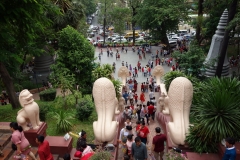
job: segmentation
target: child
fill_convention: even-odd
[[[229,137],[230,138],[226,138],[225,142],[226,140],[226,150],[224,154],[224,156],[222,160],[235,160],[236,158],[236,150],[234,144],[235,144],[235,140],[234,139]]]
[[[132,126],[131,119],[132,118],[128,117],[127,118],[125,122],[124,121],[125,127],[128,126]]]

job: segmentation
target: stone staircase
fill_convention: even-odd
[[[12,144],[11,139],[11,133],[5,132],[0,132],[0,146],[2,146],[2,151],[4,155],[3,157],[0,157],[0,160],[16,160],[12,157],[14,156],[14,152],[11,147]],[[38,148],[36,147],[32,147],[32,150],[31,150],[36,157],[38,158],[38,156],[37,152]],[[55,154],[53,154],[54,160],[59,160],[59,155]]]

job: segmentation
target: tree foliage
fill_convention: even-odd
[[[125,23],[131,21],[131,15],[130,17],[131,12],[130,12],[129,8],[115,7],[114,8],[110,13],[113,25],[114,25],[114,32],[118,33],[122,35],[124,33],[125,29]]]
[[[43,50],[42,49],[46,44],[47,27],[50,26],[51,22],[45,15],[46,11],[57,14],[57,10],[52,5],[49,1],[42,0],[36,1],[29,0],[21,1],[8,1],[4,0],[0,2],[0,13],[3,18],[0,19],[0,54],[2,55],[0,61],[0,72],[2,80],[5,86],[11,100],[12,107],[15,108],[19,106],[17,98],[15,94],[13,83],[13,78],[16,73],[19,69],[24,60],[25,55],[30,53],[33,54],[41,54]]]
[[[205,59],[205,55],[204,54],[203,49],[196,45],[191,45],[189,50],[186,52],[180,53],[182,52],[176,51],[173,54],[173,56],[179,64],[179,66],[187,72],[187,69],[192,68],[193,70],[192,75],[198,76],[200,72],[200,68],[204,67],[203,66],[203,63]]]
[[[139,24],[143,30],[146,30],[150,29],[150,30],[155,37],[155,38],[159,39],[164,43],[168,44],[168,40],[166,36],[167,30],[168,32],[175,31],[178,29],[178,25],[181,20],[185,20],[189,18],[188,17],[187,11],[188,7],[184,0],[170,0],[172,1],[164,0],[144,0],[142,4],[138,10],[135,19],[137,20],[137,24]]]
[[[58,56],[56,62],[57,63],[52,66],[58,69],[54,71],[54,74],[60,73],[67,69],[66,74],[69,75],[73,75],[74,78],[79,86],[80,91],[84,94],[91,92],[92,84],[92,73],[93,67],[92,63],[94,60],[94,51],[93,47],[78,31],[73,28],[69,26],[68,26],[61,31],[60,30],[59,39],[59,47]]]

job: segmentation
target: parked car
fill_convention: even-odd
[[[142,36],[140,37],[135,39],[135,42],[141,42],[145,41],[144,37]],[[133,42],[133,40],[132,38],[130,42]]]
[[[112,41],[123,39],[125,39],[124,36],[116,36],[118,37],[113,37]]]
[[[169,44],[171,48],[175,48],[177,46],[177,42],[175,41],[169,41]]]
[[[91,38],[95,36],[95,33],[94,32],[90,32],[89,34],[88,32],[88,36]]]
[[[113,34],[112,36],[109,36],[107,40],[110,41],[111,41],[120,35],[117,34]]]
[[[117,37],[118,38],[113,41],[115,43],[123,43],[128,42],[127,39],[123,38],[121,38],[121,39]]]
[[[179,37],[171,37],[173,38],[169,39],[169,41],[175,41],[175,42],[181,38]]]
[[[95,45],[95,46],[100,43],[101,44],[103,44],[104,40],[99,40],[94,42],[93,41],[93,45]]]
[[[101,36],[104,36],[104,32],[102,28],[101,30],[100,28],[99,33]],[[105,37],[108,37],[109,33],[109,31],[108,33],[106,29],[105,32]]]

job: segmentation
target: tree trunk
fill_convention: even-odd
[[[196,28],[196,38],[197,40],[199,45],[200,45],[201,35],[200,37],[202,22],[203,21],[199,19],[202,18],[203,14],[203,1],[205,0],[199,0],[198,3],[198,20]]]
[[[12,76],[11,78],[5,66],[1,61],[0,63],[0,74],[3,82],[6,88],[6,90],[8,94],[12,107],[12,109],[15,109],[19,107],[20,105],[16,95],[12,79]]]
[[[133,45],[135,45],[135,27],[136,23],[134,19],[134,17],[137,13],[136,12],[136,8],[134,7],[132,7],[132,14],[133,18],[132,22],[133,36]]]
[[[226,55],[227,49],[228,48],[229,36],[230,30],[225,30],[225,32],[222,44],[221,46],[222,46],[220,50],[220,55],[218,61],[217,69],[215,75],[216,76],[220,78],[221,76],[222,71],[223,67],[224,60]],[[233,0],[231,4],[230,3],[230,7],[228,15],[228,23],[232,20],[233,20],[234,17],[236,13],[237,5],[237,0]]]

